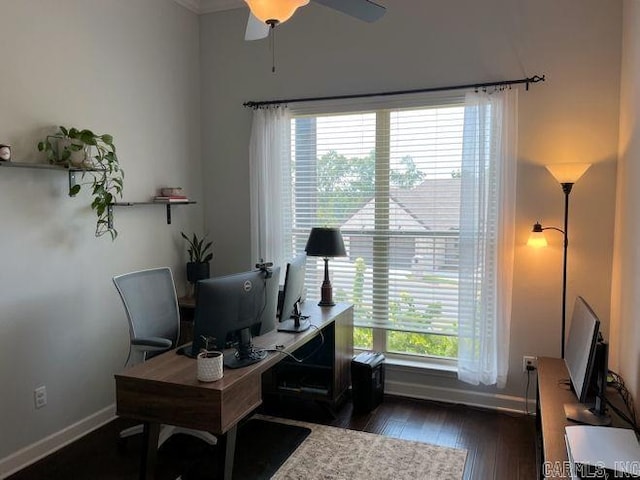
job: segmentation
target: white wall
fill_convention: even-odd
[[[427,2],[420,0],[389,1],[386,17],[374,24],[362,23],[312,2],[276,31],[276,74],[271,74],[271,56],[268,41],[243,42],[247,10],[237,10],[212,14],[201,17],[202,118],[203,152],[207,185],[206,222],[212,227],[220,255],[213,268],[216,273],[227,273],[250,265],[250,256],[248,157],[251,111],[242,107],[244,101],[397,90],[513,79],[535,74],[547,74],[547,81],[520,95],[520,121],[515,276],[511,344],[511,373],[506,390],[471,389],[487,393],[476,397],[480,402],[509,405],[523,395],[525,381],[521,369],[523,354],[559,356],[562,255],[562,238],[549,234],[550,248],[536,252],[524,246],[532,224],[537,220],[549,225],[562,226],[563,195],[560,187],[542,165],[561,162],[587,162],[595,164],[575,187],[571,199],[571,231],[568,280],[569,318],[576,294],[583,295],[602,319],[608,330],[616,171],[622,1],[616,0],[506,0]],[[452,399],[471,391],[448,376],[416,374],[413,370],[393,369],[389,376],[393,390]]]
[[[121,369],[128,352],[128,328],[123,308],[111,281],[112,275],[143,268],[168,265],[173,267],[179,289],[184,290],[185,249],[179,231],[202,231],[202,205],[175,207],[172,226],[166,224],[164,207],[117,208],[114,221],[120,235],[114,243],[107,237],[94,239],[95,217],[90,210],[88,193],[74,199],[68,198],[66,173],[4,168],[0,170],[0,259],[0,474],[2,478],[2,459],[114,404],[114,373]],[[12,143],[14,161],[44,162],[36,148],[37,142],[58,125],[75,126],[113,135],[125,173],[125,201],[148,200],[159,186],[180,185],[195,199],[202,201],[199,92],[199,45],[197,16],[170,0],[1,0],[0,56],[3,65],[0,80],[0,143]],[[46,384],[49,405],[37,411],[33,407],[33,389]]]
[[[638,211],[640,196],[637,185],[640,180],[640,164],[637,159],[640,154],[640,133],[637,128],[640,115],[639,90],[640,74],[640,6],[637,1],[625,0],[624,9],[623,46],[620,107],[620,132],[618,182],[615,235],[614,278],[612,289],[612,331],[610,365],[620,373],[633,394],[636,404],[640,406],[640,298],[637,293],[640,286],[640,258],[638,247],[640,240],[640,218]]]

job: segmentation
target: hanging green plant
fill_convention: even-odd
[[[76,168],[82,171],[82,178],[90,177],[88,181],[75,184],[70,188],[69,195],[73,197],[79,193],[83,185],[87,185],[90,189],[93,197],[91,207],[97,215],[97,219],[95,235],[99,237],[107,233],[111,235],[112,240],[117,237],[117,231],[108,223],[109,205],[113,203],[116,196],[122,197],[124,172],[120,167],[112,135],[106,134],[98,135],[87,129],[82,130],[60,126],[57,133],[47,136],[45,140],[38,143],[38,150],[46,153],[50,162]]]

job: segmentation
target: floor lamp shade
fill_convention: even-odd
[[[592,165],[588,163],[563,163],[561,164],[554,164],[545,166],[547,169],[560,184],[570,183],[572,184],[577,182],[589,168]]]
[[[332,287],[329,276],[328,261],[330,257],[346,256],[346,252],[341,234],[338,228],[316,227],[311,230],[305,249],[308,256],[324,257],[324,278],[321,289],[321,300],[318,305],[321,306],[331,306],[335,305],[332,298]]]

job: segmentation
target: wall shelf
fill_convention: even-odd
[[[101,170],[97,169],[93,169],[70,167],[58,165],[39,163],[32,163],[8,161],[0,161],[0,167],[9,168],[21,168],[41,170],[49,170],[67,172],[69,180],[69,191],[76,185],[76,174],[80,173],[81,174],[85,172],[97,172]]]
[[[113,209],[116,207],[125,207],[148,206],[152,205],[157,206],[166,206],[166,214],[167,224],[171,224],[171,207],[179,205],[190,205],[198,203],[194,201],[176,202],[166,202],[146,201],[143,202],[115,202],[109,205],[108,210],[108,227],[113,229]]]
[[[69,180],[69,191],[76,185],[76,178],[77,174],[82,174],[86,172],[99,172],[99,169],[77,168],[58,165],[39,163],[34,163],[7,161],[0,161],[0,168],[16,168],[59,171],[62,172],[67,172]],[[114,207],[125,207],[146,206],[150,205],[166,207],[166,212],[167,224],[171,224],[171,206],[196,204],[197,202],[193,201],[177,202],[169,202],[145,201],[143,202],[114,202],[108,206],[108,228],[113,229],[113,211]]]

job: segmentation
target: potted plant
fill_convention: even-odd
[[[191,239],[182,231],[181,235],[188,243],[188,247],[189,261],[186,265],[187,273],[187,279],[191,284],[195,284],[199,280],[209,278],[209,262],[213,259],[212,246],[212,241],[205,243],[206,233],[200,240],[194,232]]]
[[[45,140],[38,143],[38,150],[46,153],[48,158],[51,163],[83,169],[82,177],[90,176],[90,181],[82,183],[77,183],[70,188],[69,195],[73,197],[79,193],[83,184],[90,186],[93,199],[91,205],[97,216],[96,231],[96,238],[109,233],[114,240],[117,236],[117,232],[108,220],[109,212],[109,206],[114,200],[116,195],[122,197],[124,172],[120,167],[112,135],[106,134],[98,135],[87,129],[82,130],[60,126],[57,133],[47,136]]]
[[[209,345],[215,345],[215,338],[204,336],[201,337],[205,345],[197,355],[197,379],[203,382],[212,382],[218,380],[223,377],[224,373],[223,360],[223,352],[212,349]]]

